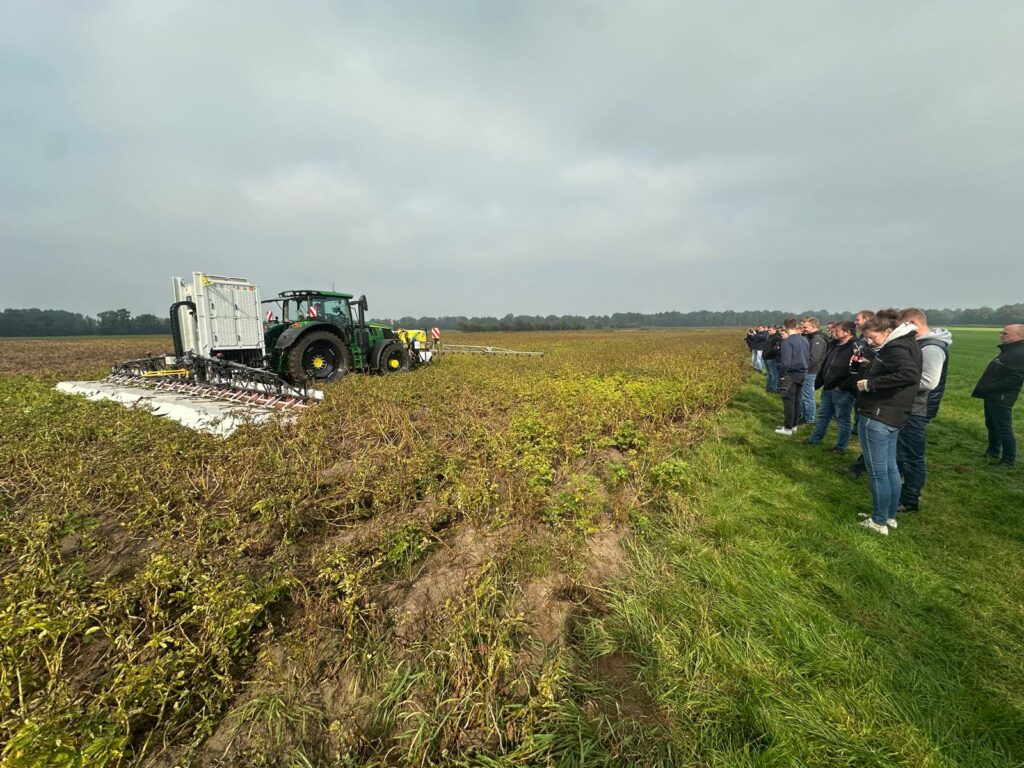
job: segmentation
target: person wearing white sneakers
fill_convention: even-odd
[[[870,485],[873,512],[861,521],[861,525],[884,536],[897,526],[896,516],[901,492],[901,482],[896,459],[899,432],[910,416],[921,378],[922,362],[921,350],[915,339],[916,327],[911,323],[897,324],[898,310],[881,310],[863,328],[864,337],[877,351],[864,378],[857,380],[859,421],[858,432]]]
[[[789,318],[784,321],[781,333],[783,339],[781,344],[779,365],[780,369],[780,388],[784,409],[784,425],[774,430],[777,434],[792,436],[796,431],[799,419],[798,401],[807,369],[809,358],[809,345],[807,339],[801,335],[795,318]]]

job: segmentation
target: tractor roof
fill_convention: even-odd
[[[333,298],[352,299],[355,295],[348,293],[323,290],[292,290],[288,291],[282,291],[279,295],[280,298],[303,298],[307,296],[317,296]]]

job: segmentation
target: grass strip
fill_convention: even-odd
[[[885,539],[856,526],[856,513],[871,508],[867,481],[844,478],[834,470],[851,460],[799,442],[773,433],[781,418],[781,402],[763,391],[763,378],[754,375],[728,408],[713,417],[711,438],[686,453],[686,478],[654,494],[655,501],[635,515],[631,575],[610,595],[608,614],[591,618],[573,648],[580,671],[612,653],[628,660],[630,673],[655,707],[627,713],[595,738],[611,765],[615,754],[632,754],[634,764],[922,766],[1018,766],[1024,764],[1024,487],[1021,474],[988,472],[981,457],[986,443],[980,402],[968,396],[975,379],[995,352],[995,332],[957,334],[946,401],[929,434],[929,478],[920,513],[903,515],[899,529]],[[622,685],[605,678],[608,694],[623,702]],[[557,762],[577,764],[567,749]]]

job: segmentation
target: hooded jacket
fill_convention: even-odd
[[[816,330],[806,336],[809,346],[809,359],[807,369],[807,374],[817,374],[821,369],[827,349],[827,342],[823,333],[819,330]]]
[[[1012,407],[1016,401],[1024,381],[1024,340],[1000,344],[1000,354],[986,367],[971,396],[1000,403]]]
[[[937,415],[944,392],[948,367],[948,348],[952,343],[952,335],[947,329],[937,328],[915,338],[922,352],[922,373],[919,387],[912,409],[913,416],[924,416],[930,420]]]
[[[913,324],[903,323],[891,332],[884,343],[878,349],[867,373],[867,389],[859,393],[858,404],[859,414],[898,428],[905,425],[910,415],[920,385],[922,364],[921,349],[915,339],[916,328]]]

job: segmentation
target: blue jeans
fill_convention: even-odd
[[[885,525],[888,519],[895,518],[901,491],[901,483],[896,460],[899,429],[874,419],[861,415],[859,422],[859,435],[869,481],[872,500],[872,520],[879,525]]]
[[[823,441],[828,429],[830,422],[834,419],[837,425],[837,437],[835,446],[836,450],[846,452],[851,434],[851,414],[854,403],[854,394],[836,389],[822,391],[820,406],[817,411],[814,430],[808,439],[810,444],[819,444]]]
[[[1014,466],[1016,459],[1016,443],[1012,421],[1012,406],[986,399],[984,403],[985,422],[988,433],[988,446],[987,453],[994,458],[999,459],[1004,463]]]
[[[768,359],[763,361],[767,370],[766,391],[771,392],[778,392],[780,385],[780,362],[776,359]]]
[[[764,371],[763,350],[758,350],[756,349],[751,351],[751,362],[754,369],[760,371]]]
[[[805,376],[802,388],[800,409],[802,421],[809,423],[815,422],[815,385],[816,374],[808,372]]]
[[[927,475],[926,462],[926,430],[928,423],[928,417],[912,415],[900,430],[897,446],[897,466],[904,477],[899,504],[910,507],[918,507],[922,490],[925,484]]]

